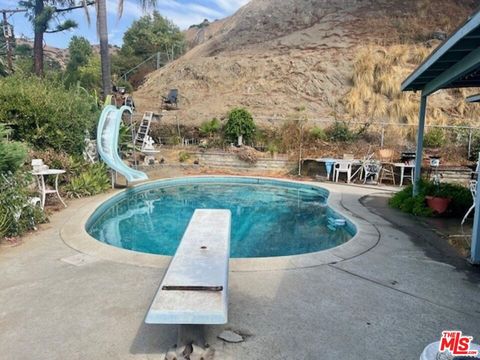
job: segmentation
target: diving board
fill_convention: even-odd
[[[231,214],[229,210],[206,209],[197,209],[194,213],[156,294],[145,319],[146,324],[226,324],[228,319],[228,268],[230,252],[230,242]]]

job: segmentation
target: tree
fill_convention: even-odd
[[[36,75],[43,76],[44,70],[44,56],[43,45],[45,33],[58,33],[76,27],[77,23],[69,19],[65,20],[61,19],[61,15],[67,13],[76,9],[83,8],[87,9],[87,6],[94,3],[86,0],[21,0],[18,5],[27,9],[27,16],[33,25],[34,33],[34,71]],[[51,27],[51,23],[56,23],[56,26]],[[87,17],[88,19],[88,10]]]
[[[94,90],[100,88],[102,84],[101,81],[101,74],[100,70],[101,66],[100,61],[100,57],[96,54],[89,57],[86,64],[78,68],[78,81],[80,85],[84,88],[88,90]]]
[[[79,81],[80,77],[80,73],[79,69],[88,64],[93,53],[92,48],[90,44],[86,38],[74,36],[70,41],[69,46],[69,61],[67,65],[66,74],[66,84],[69,86]]]
[[[225,134],[233,141],[238,139],[238,145],[243,145],[243,141],[251,140],[255,132],[256,127],[252,116],[246,109],[240,108],[235,108],[230,112],[228,116],[228,120],[225,126]]]
[[[102,78],[102,88],[104,96],[111,93],[111,69],[108,39],[107,13],[106,4],[106,0],[98,0],[95,2],[97,13],[97,31],[99,35]],[[144,10],[149,6],[154,7],[156,6],[156,0],[137,0],[142,6]],[[118,0],[118,15],[121,16],[123,11],[123,0]]]
[[[163,61],[169,61],[181,56],[184,52],[185,46],[184,35],[176,25],[162,16],[158,11],[154,11],[152,15],[144,16],[133,22],[129,29],[125,33],[123,37],[123,45],[119,52],[112,57],[112,71],[119,76],[123,74],[157,53],[161,53]],[[141,82],[146,73],[153,71],[157,66],[157,57],[153,57],[150,61],[146,62],[130,75],[133,80],[134,87],[136,82]]]
[[[183,52],[184,44],[184,38],[183,34],[175,24],[161,15],[158,11],[154,11],[152,15],[145,16],[135,21],[125,33],[123,37],[123,44],[122,49],[131,49],[134,54],[141,57],[149,56],[157,52],[167,52],[172,53],[177,50],[177,54]]]
[[[76,71],[78,68],[87,64],[92,53],[92,48],[88,40],[83,37],[73,36],[70,41],[68,49],[69,49],[69,61],[67,65],[67,71]]]

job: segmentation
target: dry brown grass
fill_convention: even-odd
[[[345,96],[344,101],[345,109],[351,118],[376,123],[382,122],[415,125],[418,121],[419,95],[412,93],[401,93],[401,82],[432,52],[429,48],[419,45],[396,44],[389,46],[367,46],[360,48],[354,61],[352,79],[353,86]],[[441,91],[429,101],[427,116],[427,124],[436,125],[453,125],[463,123],[467,120],[471,124],[478,124],[480,117],[480,106],[465,103],[465,98],[473,91],[459,89],[455,90]],[[414,126],[406,126],[404,127],[397,127],[396,134],[412,140],[416,131]]]

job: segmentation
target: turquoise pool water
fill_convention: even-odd
[[[322,188],[290,182],[249,178],[207,177],[209,178],[183,178],[154,182],[130,189],[111,199],[98,208],[88,221],[86,227],[89,234],[98,240],[111,245],[140,252],[165,255],[173,255],[195,209],[203,208],[220,209],[230,209],[232,214],[231,245],[231,257],[237,258],[284,256],[320,251],[337,246],[349,240],[355,232],[354,226],[350,223],[332,230],[327,227],[328,218],[344,218],[326,206],[328,191]]]

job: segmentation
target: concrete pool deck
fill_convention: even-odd
[[[386,207],[386,193],[380,189],[341,185],[328,185],[342,194],[339,200],[343,213],[354,221],[367,221],[377,233],[377,243],[367,251],[351,258],[333,263],[297,269],[253,271],[232,271],[230,275],[229,324],[209,327],[207,340],[216,351],[215,359],[416,359],[427,344],[439,340],[441,330],[460,330],[480,341],[480,270],[469,266],[444,244],[444,240],[408,216]],[[175,326],[144,325],[144,317],[165,270],[161,267],[132,265],[78,252],[65,244],[59,233],[67,222],[95,199],[82,199],[70,203],[68,208],[52,216],[51,221],[39,231],[28,235],[20,246],[0,249],[0,359],[161,359],[176,339]],[[224,343],[215,337],[225,328],[247,335],[245,342],[234,344]]]

